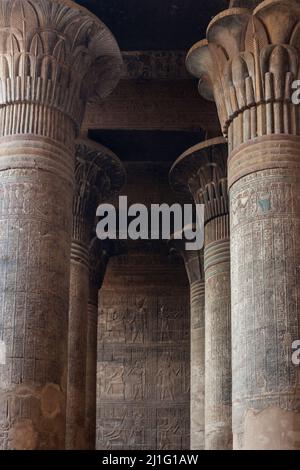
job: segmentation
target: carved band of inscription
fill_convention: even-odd
[[[189,79],[191,78],[188,73],[185,66],[185,51],[122,51],[125,68],[124,74],[121,79],[129,79],[156,80]]]
[[[250,222],[256,225],[273,218],[274,223],[289,225],[294,218],[298,218],[299,207],[298,206],[298,199],[295,194],[300,186],[300,173],[286,168],[275,168],[254,173],[242,178],[233,185],[231,189],[231,233],[238,227],[247,226]]]
[[[222,272],[222,265],[230,262],[230,239],[223,239],[211,244],[205,248],[204,257],[204,266],[206,279],[214,274],[215,270],[218,272]],[[227,266],[223,268],[227,271]]]
[[[290,449],[299,448],[299,442],[293,430],[298,426],[300,405],[299,382],[299,374],[291,359],[291,346],[293,339],[299,337],[299,276],[300,254],[299,248],[300,216],[299,198],[300,178],[299,170],[284,168],[274,168],[257,172],[242,178],[235,183],[231,190],[232,319],[233,336],[232,355],[234,376],[233,385],[233,430],[236,448],[268,448],[276,441],[279,448]],[[260,418],[249,428],[247,424],[252,414]],[[274,420],[278,423],[285,422],[284,426],[269,427]]]
[[[13,169],[24,170],[43,170],[63,179],[69,184],[74,185],[74,157],[72,151],[64,146],[64,145],[44,137],[35,136],[31,135],[30,137],[18,136],[4,137],[0,139],[0,172]],[[1,178],[5,177],[2,174]]]
[[[228,183],[230,187],[241,178],[255,172],[269,169],[284,168],[294,169],[295,173],[300,171],[300,162],[299,158],[300,152],[300,137],[296,136],[276,135],[270,135],[258,138],[247,144],[243,145],[231,153],[228,163],[228,169],[229,179]]]
[[[71,251],[71,260],[74,262],[79,263],[83,265],[87,268],[88,271],[89,267],[89,255],[88,250],[85,245],[75,240],[72,240]]]

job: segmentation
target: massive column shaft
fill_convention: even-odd
[[[205,245],[204,258],[205,280],[205,296],[206,314],[205,318],[206,336],[205,346],[206,354],[205,366],[206,370],[205,379],[205,449],[232,449],[231,397],[231,323],[230,286],[230,250],[229,227],[229,217],[227,213],[210,221],[205,226]]]
[[[221,138],[215,138],[187,150],[175,163],[170,173],[170,181],[174,188],[178,190],[190,189],[196,203],[205,205],[205,236],[204,259],[205,281],[205,449],[230,449],[232,445],[231,416],[231,339],[230,316],[230,264],[229,225],[227,183],[227,152],[225,140]]]
[[[292,103],[292,82],[299,77],[299,47],[300,15],[299,2],[267,0],[261,3],[253,12],[243,9],[232,9],[222,13],[213,20],[208,29],[208,42],[197,44],[189,54],[188,63],[190,70],[200,77],[200,92],[211,98],[215,97],[223,130],[228,136],[230,152],[228,173],[231,207],[232,312],[233,410],[234,449],[299,449],[300,411],[299,374],[291,362],[292,342],[300,337],[300,296],[299,277],[300,253],[298,241],[300,233],[300,169],[299,106]]]
[[[203,259],[198,251],[186,258],[185,263],[189,277],[190,285],[191,324],[191,416],[191,425],[190,446],[191,450],[204,450],[204,440],[205,420],[204,409],[205,387],[205,329],[204,325],[205,317],[205,300],[204,291],[205,293],[203,270]]]
[[[104,73],[100,81],[102,86],[100,93],[109,91],[111,76],[113,85],[120,72],[120,53],[114,40],[104,25],[88,12],[71,1],[38,0],[34,2],[1,0],[0,5],[0,215],[0,271],[0,449],[51,449],[64,447],[65,427],[65,405],[67,321],[69,290],[69,269],[74,161],[74,140],[82,120],[85,104],[91,93],[96,91],[97,77],[102,67]]]
[[[87,445],[85,419],[86,413],[85,408],[86,378],[88,306],[89,294],[89,245],[97,210],[98,203],[103,202],[117,193],[124,184],[124,171],[120,162],[114,154],[107,149],[90,141],[79,141],[76,147],[75,194],[73,205],[73,233],[71,253],[70,292],[69,323],[68,356],[67,405],[67,416],[66,449],[84,449]]]
[[[205,413],[204,409],[205,389],[205,288],[203,266],[203,251],[186,251],[184,240],[179,240],[173,239],[171,243],[171,247],[180,253],[184,260],[185,265],[190,285],[190,309],[191,319],[190,323],[191,333],[191,382],[190,393],[191,397],[190,410],[190,450],[204,450],[205,442],[204,434],[205,424]]]

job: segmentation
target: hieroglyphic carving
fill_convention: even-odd
[[[186,283],[181,265],[171,270],[167,263],[167,257],[161,260],[156,253],[139,250],[130,252],[126,256],[110,260],[104,285],[101,294],[101,309],[99,315],[98,352],[97,431],[97,449],[163,449],[189,448],[189,390],[190,380],[189,357],[189,326]],[[128,284],[122,273],[130,273]]]
[[[181,409],[176,410],[167,408],[160,408],[157,412],[157,440],[160,444],[160,450],[175,450],[179,449],[184,448],[186,444],[182,437],[185,433],[189,433],[188,425],[189,423],[185,420]]]
[[[89,246],[89,291],[87,315],[87,337],[86,372],[85,395],[85,428],[87,448],[91,450],[95,450],[96,434],[96,416],[97,362],[97,339],[98,317],[98,311],[99,289],[101,288],[110,254],[109,246],[106,245],[95,236]]]
[[[156,442],[155,425],[155,416],[150,408],[136,406],[124,405],[115,403],[113,407],[102,407],[99,411],[97,433],[97,441],[99,449],[112,450],[122,450],[126,449],[133,450],[149,450],[149,443]]]
[[[233,421],[234,449],[299,449],[299,439],[294,435],[300,421],[300,402],[297,375],[292,369],[286,344],[299,336],[299,299],[298,276],[300,256],[296,241],[299,236],[300,207],[299,202],[299,107],[292,102],[292,83],[299,78],[299,37],[300,3],[295,0],[264,0],[252,11],[235,7],[218,15],[208,27],[207,40],[196,44],[190,52],[187,61],[190,71],[200,78],[199,92],[216,100],[224,133],[228,135],[230,153],[228,173],[231,207],[232,311],[233,339]],[[273,424],[285,421],[285,429]]]
[[[300,298],[298,261],[300,256],[297,240],[300,227],[300,210],[296,201],[299,185],[299,175],[288,169],[270,169],[245,177],[232,187],[232,272],[233,292],[232,299],[234,336],[233,341],[235,375],[233,383],[233,425],[236,448],[298,449],[297,440],[292,432],[285,431],[275,427],[270,434],[267,421],[273,420],[276,413],[279,421],[285,416],[288,430],[299,426],[299,417],[300,403],[299,394],[295,392],[299,386],[296,369],[291,362],[291,344],[299,335],[299,311],[297,307]],[[264,421],[253,421],[252,428],[248,428],[251,418],[250,410],[265,410],[269,414],[261,416]],[[287,414],[286,410],[293,410],[297,413]]]
[[[155,80],[186,79],[191,78],[188,73],[185,67],[185,53],[182,51],[124,51],[122,55],[126,69],[123,79],[148,80]]]
[[[81,449],[87,447],[86,434],[86,408],[85,404],[86,384],[88,307],[90,278],[90,238],[93,228],[98,203],[103,202],[115,196],[121,189],[125,181],[125,171],[119,159],[110,151],[104,147],[88,140],[77,141],[76,150],[75,181],[75,190],[73,202],[73,227],[71,251],[70,292],[69,325],[67,411],[66,449]]]
[[[227,184],[227,147],[225,139],[219,137],[204,142],[189,149],[175,161],[170,171],[170,183],[176,191],[189,191],[193,196],[195,203],[205,205],[205,233],[204,256],[205,287],[205,449],[230,449],[232,445],[231,416],[231,366],[230,293],[230,259],[229,236],[229,206]],[[194,292],[201,295],[204,291],[198,286]],[[203,308],[203,302],[198,305]]]
[[[205,449],[232,449],[231,397],[231,308],[230,299],[231,295],[230,286],[230,245],[228,237],[222,238],[206,243],[204,255],[205,271],[205,394]],[[214,219],[207,224],[206,231],[211,230],[214,223],[219,219]]]
[[[190,308],[191,317],[190,321],[191,335],[191,363],[190,386],[191,405],[190,428],[190,446],[192,450],[204,450],[205,405],[204,401],[205,395],[205,285],[204,274],[203,251],[187,251],[185,245],[185,239],[175,239],[173,235],[169,245],[171,253],[180,253],[184,261],[190,285]]]
[[[70,0],[0,0],[0,185],[3,196],[1,206],[1,226],[5,231],[1,243],[2,255],[0,288],[1,308],[0,337],[7,349],[12,348],[0,365],[0,418],[0,449],[64,449],[67,348],[67,319],[69,292],[69,272],[72,202],[74,178],[74,140],[82,120],[86,101],[99,89],[100,93],[110,90],[120,72],[120,52],[108,29],[95,17]]]

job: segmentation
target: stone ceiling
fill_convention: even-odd
[[[149,56],[154,62],[153,70],[147,66],[147,83],[143,83],[144,75],[142,57],[134,59],[134,73],[138,64],[142,70],[143,81],[138,77],[129,76],[124,78],[107,102],[87,113],[87,123],[85,131],[89,129],[89,137],[110,148],[125,162],[141,161],[162,162],[172,162],[186,149],[202,140],[205,135],[200,124],[195,126],[194,122],[195,108],[204,115],[208,125],[212,112],[207,108],[211,103],[201,101],[197,91],[197,85],[188,74],[182,74],[181,68],[185,70],[184,61],[187,50],[196,42],[205,37],[206,29],[212,17],[229,6],[229,0],[75,0],[94,13],[108,26],[115,36],[122,51],[152,51]],[[153,51],[182,51],[182,57],[172,60],[165,57],[163,52],[158,52],[158,58]],[[163,60],[163,71],[167,69],[170,77],[162,77],[158,74]],[[138,116],[138,125],[132,117],[134,113]],[[180,69],[180,76],[176,73],[176,67]],[[138,92],[142,87],[144,91],[142,95]],[[184,122],[184,127],[179,123],[181,118]],[[145,63],[149,62],[147,55]],[[191,88],[194,92],[191,97]],[[209,125],[206,128],[209,133]]]
[[[228,7],[228,0],[77,0],[78,3],[84,6],[101,18],[114,34],[122,50],[186,50],[197,41],[205,36],[206,28],[211,18],[220,11]]]

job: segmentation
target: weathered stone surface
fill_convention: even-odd
[[[231,191],[232,197],[232,280],[234,288],[232,297],[233,319],[233,371],[234,375],[233,392],[235,448],[257,448],[298,449],[299,441],[296,433],[300,402],[297,391],[299,387],[299,375],[291,360],[291,346],[293,341],[299,337],[299,264],[300,254],[297,242],[300,230],[299,183],[299,172],[286,168],[265,170],[250,174],[234,184]],[[285,426],[278,425],[269,435],[269,429],[273,420],[271,416],[285,416]],[[279,149],[275,140],[273,148],[269,140],[268,151],[277,153]],[[258,416],[248,420],[250,411]],[[294,155],[299,155],[300,143],[298,141],[298,149]],[[284,140],[278,140],[284,147]]]
[[[230,281],[230,250],[229,227],[229,215],[223,215],[206,223],[205,234],[204,267],[205,271],[205,352],[205,446],[206,450],[232,449],[231,394],[231,322]]]
[[[98,333],[97,406],[97,449],[127,449],[132,450],[167,449],[189,449],[189,400],[190,370],[188,292],[187,280],[182,263],[168,264],[166,253],[161,254],[156,250],[158,243],[135,242],[127,254],[110,260],[101,292],[101,306]]]
[[[231,375],[230,278],[229,213],[229,207],[227,188],[227,148],[225,139],[220,137],[203,142],[186,151],[174,164],[170,172],[170,182],[174,189],[181,192],[190,192],[193,196],[196,204],[205,204],[205,233],[204,256],[205,288],[205,449],[230,449],[232,445],[231,414]]]
[[[186,79],[180,80],[121,80],[114,93],[108,98],[99,103],[88,104],[83,124],[83,130],[94,129],[157,130],[173,131],[179,130],[191,131],[205,129],[216,134],[220,134],[220,126],[218,122],[216,108],[214,103],[208,103],[198,95],[193,80]]]
[[[87,447],[91,450],[95,450],[96,438],[96,399],[97,377],[97,339],[98,317],[98,310],[99,290],[102,284],[108,260],[109,254],[99,239],[95,237],[92,240],[89,247],[89,291],[87,317],[87,342],[86,365],[85,405],[85,427]]]
[[[205,444],[205,437],[204,433],[205,429],[205,364],[205,287],[204,276],[203,251],[186,251],[184,237],[181,241],[173,238],[170,243],[170,251],[174,250],[181,254],[184,260],[187,274],[189,279],[190,287],[190,309],[191,317],[190,321],[191,335],[191,362],[190,407],[190,450],[204,450]]]
[[[86,430],[86,406],[85,402],[86,394],[87,339],[90,262],[89,255],[90,239],[94,224],[98,204],[115,196],[121,189],[125,181],[125,174],[121,162],[112,152],[100,145],[88,140],[78,141],[76,147],[75,192],[73,204],[73,233],[71,253],[70,292],[69,325],[68,358],[67,408],[66,449],[84,449],[88,446]]]
[[[67,350],[67,320],[69,289],[69,270],[71,223],[74,170],[74,140],[82,121],[86,101],[95,93],[104,96],[115,84],[120,72],[121,57],[116,42],[103,24],[96,18],[70,1],[38,0],[34,2],[0,0],[0,7],[0,182],[1,204],[0,212],[1,252],[0,301],[0,333],[2,344],[2,358],[0,366],[0,449],[60,449],[64,447]]]
[[[189,391],[190,371],[188,283],[182,261],[178,259],[176,263],[168,259],[167,247],[163,248],[159,241],[124,241],[118,256],[110,259],[100,294],[99,325],[98,332],[97,449],[163,449],[189,448]],[[127,184],[123,191],[128,197],[128,205],[138,202],[147,205],[164,202],[171,205],[174,201],[174,195],[168,185],[169,164],[164,162],[126,162]],[[187,198],[180,198],[180,202],[186,202]]]
[[[233,417],[234,448],[239,449],[299,449],[299,375],[291,362],[291,346],[293,341],[299,338],[299,276],[300,254],[297,242],[300,227],[299,168],[300,139],[299,128],[299,107],[292,103],[292,81],[299,78],[299,2],[265,0],[253,11],[242,9],[232,9],[217,15],[208,28],[207,41],[194,46],[187,59],[188,66],[201,80],[200,91],[216,99],[223,131],[228,135],[230,153],[228,174],[230,191],[231,211],[232,309]],[[221,78],[220,70],[227,70],[227,74]]]
[[[123,79],[146,80],[175,80],[193,78],[189,76],[185,66],[185,51],[123,51],[122,55],[124,63],[124,73],[122,77]]]

